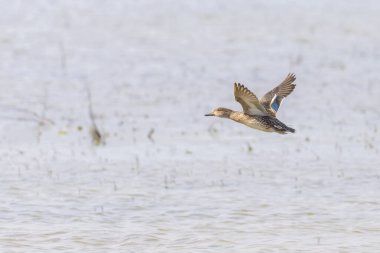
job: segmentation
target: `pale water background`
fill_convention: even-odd
[[[347,252],[380,252],[380,31],[380,4],[376,1],[197,1],[102,1],[38,1],[1,1],[0,38],[0,252]],[[206,118],[202,115],[219,106],[241,109],[233,98],[232,88],[235,81],[242,82],[260,96],[280,82],[289,71],[297,74],[297,89],[283,104],[278,117],[297,130],[297,134],[285,135],[263,133],[223,119]],[[96,146],[91,143],[88,98],[85,86],[90,89],[96,124],[105,138],[105,145]]]

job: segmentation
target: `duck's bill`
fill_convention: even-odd
[[[205,116],[214,116],[214,114],[212,113],[207,113],[209,114],[205,114]]]

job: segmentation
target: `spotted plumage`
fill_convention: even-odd
[[[221,107],[217,108],[211,113],[204,115],[207,116],[214,116],[224,118],[228,118],[252,128],[267,132],[274,132],[282,134],[289,132],[294,133],[294,129],[287,126],[276,118],[276,114],[281,104],[283,99],[287,96],[294,90],[295,86],[294,82],[296,78],[294,74],[289,74],[282,83],[267,93],[259,100],[256,95],[240,83],[234,83],[234,92],[235,100],[240,103],[243,109],[243,112],[239,112],[229,109]]]

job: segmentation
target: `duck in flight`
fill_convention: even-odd
[[[217,108],[210,113],[209,113],[204,116],[214,116],[224,118],[228,118],[252,128],[267,132],[275,132],[281,134],[285,134],[289,132],[294,133],[295,129],[289,127],[276,118],[276,115],[284,98],[288,96],[295,88],[294,82],[296,78],[294,74],[290,73],[279,85],[267,93],[260,99],[252,92],[243,85],[239,83],[234,83],[234,92],[235,100],[241,104],[244,112],[239,112],[229,109],[221,107]]]

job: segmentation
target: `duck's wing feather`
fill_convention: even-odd
[[[268,115],[268,114],[266,110],[261,104],[259,100],[254,93],[253,93],[249,90],[243,85],[239,83],[235,83],[234,86],[234,92],[235,100],[241,104],[243,108],[244,113],[246,113],[252,115],[257,115],[264,116]]]
[[[265,94],[260,100],[260,102],[271,116],[276,116],[276,114],[280,106],[283,99],[284,98],[288,96],[295,88],[296,84],[292,83],[296,80],[296,76],[292,73],[289,73],[285,79],[277,86],[273,89]]]

